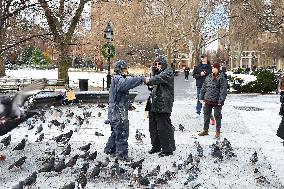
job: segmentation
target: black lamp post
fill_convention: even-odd
[[[160,50],[157,44],[155,44],[154,47],[155,56],[158,57],[159,56],[159,52]]]
[[[107,41],[107,45],[108,44],[111,42],[113,35],[113,30],[111,26],[111,24],[109,21],[108,24],[104,31],[105,35],[104,33],[104,37]],[[107,81],[107,89],[111,88],[110,87],[111,80],[110,69],[110,60],[111,52],[110,52],[111,50],[109,46],[108,50],[108,54],[107,58],[108,66]]]
[[[173,62],[172,67],[174,75],[175,73],[175,69],[176,63],[177,53],[178,51],[175,47],[173,50]]]

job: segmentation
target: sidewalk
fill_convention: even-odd
[[[145,103],[141,103],[147,96],[147,86],[142,86],[136,89],[144,95],[138,96],[134,105],[137,109],[129,112],[130,127],[129,142],[129,155],[136,160],[144,158],[142,173],[144,175],[158,165],[161,165],[161,173],[157,176],[159,177],[168,170],[177,172],[175,177],[166,184],[155,188],[190,188],[200,184],[203,188],[242,189],[261,189],[271,188],[284,189],[284,148],[275,134],[281,119],[278,115],[279,105],[279,95],[254,95],[236,94],[228,95],[223,111],[221,141],[226,137],[231,143],[237,157],[230,159],[224,158],[223,162],[214,163],[210,151],[209,145],[216,141],[213,139],[215,127],[210,125],[210,136],[201,137],[197,135],[198,131],[202,130],[203,118],[193,118],[195,111],[195,88],[193,79],[185,82],[181,75],[175,79],[175,100],[172,115],[172,122],[175,127],[176,150],[173,156],[160,158],[156,154],[150,155],[146,152],[151,148],[147,120],[144,116]],[[52,136],[57,136],[62,133],[56,126],[48,127],[50,121],[55,119],[66,124],[63,134],[71,129],[79,131],[74,133],[70,141],[72,151],[70,156],[65,157],[66,162],[76,154],[83,154],[77,149],[91,141],[91,152],[98,151],[97,159],[89,164],[88,176],[98,161],[104,161],[106,155],[102,152],[110,133],[110,126],[103,123],[107,116],[107,108],[100,108],[95,104],[84,104],[85,107],[69,106],[59,107],[63,112],[63,116],[55,116],[54,111],[48,110],[45,115],[47,121],[44,123],[39,120],[35,120],[35,126],[43,124],[45,138],[42,143],[34,143],[38,135],[34,134],[37,129],[27,130],[27,123],[11,132],[12,138],[12,144],[2,152],[7,155],[7,160],[0,163],[0,189],[9,188],[43,166],[38,158],[42,157],[48,141],[51,149],[56,149],[56,154],[60,154],[63,149],[52,140]],[[77,174],[73,172],[77,172],[85,161],[79,159],[74,169],[66,168],[60,176],[52,174],[38,174],[37,183],[34,188],[60,188],[65,184],[75,180]],[[184,161],[190,153],[196,155],[196,148],[193,141],[199,141],[204,150],[204,156],[200,160],[198,177],[186,186],[183,185],[188,177],[186,170],[178,171],[172,166],[173,162]],[[112,178],[104,171],[99,178],[95,180],[88,177],[88,182],[87,188],[116,188],[121,189],[129,188],[127,180]],[[92,111],[92,116],[80,127],[76,126],[76,119],[66,117],[67,111],[71,111],[78,115],[82,116],[85,110]],[[25,154],[28,158],[22,170],[14,170],[8,171],[8,166]],[[23,153],[11,150],[26,134],[29,141]],[[262,185],[257,183],[253,171],[257,167],[270,183]],[[250,164],[249,160],[254,151],[257,151],[259,159],[255,165]],[[143,143],[136,141],[135,134],[137,129],[144,134]],[[256,107],[264,110],[258,111],[239,110],[244,107]],[[219,165],[221,169],[220,176],[213,172]],[[178,130],[178,124],[182,124],[186,129],[182,132]],[[95,131],[101,132],[105,136],[99,137],[94,135]],[[126,165],[120,164],[130,172],[132,171]],[[100,111],[101,117],[97,116]],[[153,177],[150,181],[155,182]],[[70,123],[66,123],[68,118]]]

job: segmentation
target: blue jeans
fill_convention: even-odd
[[[202,105],[202,103],[200,103],[199,99],[201,88],[202,87],[197,87],[197,100],[196,109],[196,113],[199,114],[201,113]]]

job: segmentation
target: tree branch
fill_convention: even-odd
[[[34,38],[40,37],[44,37],[49,35],[53,35],[51,33],[47,33],[45,34],[41,34],[33,35],[31,36],[16,42],[13,44],[12,45],[8,45],[7,47],[0,49],[0,54],[5,51],[20,44],[30,40]]]
[[[38,0],[40,4],[44,11],[50,30],[53,34],[55,41],[59,42],[60,41],[62,36],[61,37],[60,33],[63,34],[62,29],[62,28],[56,26],[59,26],[59,23],[57,19],[53,14],[49,7],[48,6],[47,2],[44,0]]]

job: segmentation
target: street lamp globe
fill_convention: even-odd
[[[178,49],[174,48],[173,50],[174,58],[177,58],[177,55]]]
[[[113,30],[111,26],[111,22],[109,21],[106,28],[105,27],[104,34],[105,32],[104,37],[104,38],[108,40],[111,40],[113,36]]]
[[[160,50],[157,44],[154,45],[154,50],[156,57],[160,54],[159,53]]]

